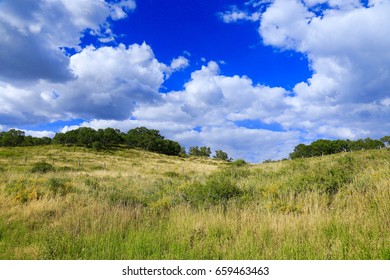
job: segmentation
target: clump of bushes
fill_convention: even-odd
[[[32,173],[46,173],[50,172],[55,171],[55,170],[54,166],[48,163],[44,162],[39,162],[34,164],[31,170]]]
[[[241,159],[238,159],[234,161],[230,164],[237,167],[241,167],[247,165],[247,162],[245,160]]]
[[[196,182],[186,186],[183,191],[183,198],[189,203],[194,206],[223,204],[224,206],[230,200],[234,198],[239,198],[243,193],[241,189],[236,185],[232,178],[228,176],[224,173],[220,172],[209,176],[204,183]]]
[[[43,193],[40,189],[40,182],[35,180],[13,180],[6,185],[5,190],[7,194],[7,195],[11,196],[17,202],[23,204],[25,204],[31,201],[40,199],[43,195]]]
[[[338,159],[330,164],[320,164],[314,170],[305,165],[303,161],[299,160],[292,165],[293,169],[300,165],[304,168],[298,168],[298,175],[291,178],[289,184],[290,189],[296,193],[308,191],[318,190],[323,193],[329,195],[334,195],[339,192],[339,190],[348,184],[351,183],[358,170],[358,166],[355,160],[351,156],[347,155]]]
[[[74,190],[73,186],[70,184],[69,180],[58,178],[53,177],[48,180],[47,183],[46,183],[49,190],[53,196],[57,196],[57,195],[61,196],[65,196],[69,193],[73,192]]]

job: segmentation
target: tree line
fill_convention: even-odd
[[[56,133],[53,139],[46,137],[41,138],[29,136],[26,136],[24,131],[12,129],[7,132],[0,132],[0,146],[10,147],[21,146],[35,146],[55,144],[66,146],[77,146],[91,148],[98,150],[110,149],[115,147],[122,146],[130,148],[136,148],[144,150],[168,155],[183,156],[187,156],[186,150],[178,142],[167,139],[157,130],[144,127],[138,127],[130,130],[125,134],[118,129],[110,128],[96,130],[89,127],[80,127],[80,128],[62,133]],[[211,154],[211,147],[190,147],[188,156],[205,157],[210,158]],[[214,159],[227,161],[231,161],[226,152],[220,150],[216,150]]]
[[[290,159],[313,157],[353,151],[373,149],[379,149],[384,148],[389,145],[390,141],[390,136],[386,136],[378,140],[368,138],[364,139],[352,140],[326,140],[322,139],[315,141],[308,145],[302,144],[297,145],[294,150],[290,155]]]
[[[96,130],[88,127],[82,127],[80,128],[63,133],[56,133],[53,139],[53,144],[58,144],[72,146],[81,146],[98,150],[109,149],[121,145],[131,148],[137,148],[148,151],[169,155],[180,155],[181,147],[179,143],[165,138],[158,130],[148,129],[144,127],[140,127],[129,130],[126,134],[117,129],[109,128]]]
[[[42,137],[42,138],[30,136],[26,136],[24,131],[17,130],[13,129],[8,130],[10,131],[4,132],[0,132],[0,146],[8,147],[23,146],[35,146],[48,145],[52,143],[52,139],[48,137]]]

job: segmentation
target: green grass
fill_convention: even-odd
[[[316,158],[267,163],[258,165],[227,163],[205,159],[171,157],[134,150],[119,149],[99,152],[82,148],[50,146],[46,147],[0,148],[0,259],[311,259],[390,259],[390,153],[386,150],[364,151]]]

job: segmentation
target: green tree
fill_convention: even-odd
[[[227,153],[221,150],[216,150],[215,153],[214,159],[226,161],[229,161],[229,158]]]
[[[82,127],[75,130],[75,131],[77,135],[77,144],[81,146],[90,147],[92,147],[92,144],[97,141],[98,141],[96,129],[95,131],[93,128],[86,127]]]
[[[63,133],[56,133],[54,137],[53,138],[53,142],[54,144],[58,144],[65,145],[66,143],[65,138],[65,134]]]
[[[304,144],[298,144],[294,149],[293,153],[290,154],[290,158],[293,159],[300,158],[304,157],[304,158],[312,156],[311,147]]]
[[[126,136],[126,142],[129,147],[138,148],[140,148],[149,151],[153,151],[153,147],[157,147],[159,139],[160,140],[164,140],[164,137],[160,135],[159,131],[157,130],[152,129],[148,129],[145,127],[140,127],[133,129],[129,130]]]
[[[385,136],[381,138],[380,141],[381,141],[387,146],[389,146],[390,144],[390,136]]]
[[[208,157],[210,157],[211,153],[211,149],[208,147],[202,146],[204,147],[193,146],[195,147],[190,147],[189,154],[191,156]]]
[[[104,147],[110,147],[118,145],[122,143],[123,143],[123,139],[121,136],[121,131],[117,129],[111,128],[107,128],[105,129],[99,129],[97,132],[97,136],[99,140]]]
[[[22,131],[13,129],[10,129],[10,130],[2,135],[2,145],[5,146],[20,146],[23,142],[25,135],[26,134]]]

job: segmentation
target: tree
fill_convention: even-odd
[[[389,146],[390,144],[390,136],[385,136],[381,138],[380,141],[381,141],[387,146]]]
[[[158,146],[155,151],[156,152],[168,155],[175,155],[175,156],[179,155],[181,151],[181,147],[179,143],[171,140],[163,139],[165,140],[159,140],[160,144]]]
[[[294,149],[293,153],[290,154],[290,158],[293,159],[297,158],[308,157],[312,156],[311,149],[311,147],[304,144],[298,144]]]
[[[226,161],[229,161],[228,154],[225,152],[221,150],[216,150],[215,153],[214,159]]]
[[[22,131],[13,129],[10,129],[10,130],[2,135],[2,145],[5,146],[20,146],[23,142],[25,135],[26,134]]]
[[[66,144],[65,138],[65,134],[63,133],[56,133],[53,139],[53,143],[55,144],[59,144],[64,145]]]
[[[156,147],[158,140],[163,140],[164,138],[165,137],[161,136],[158,130],[148,129],[145,127],[140,127],[133,129],[129,130],[126,136],[126,142],[128,146],[135,148],[140,148],[149,151],[153,151],[153,147]]]
[[[194,147],[190,147],[189,155],[192,156],[206,157],[210,157],[211,153],[211,151],[210,147],[205,147],[205,146],[198,148],[200,147],[196,146]]]
[[[117,129],[111,128],[107,128],[105,129],[99,129],[97,132],[97,136],[99,140],[104,147],[110,147],[118,145],[122,143],[123,142],[123,138],[121,136],[121,131]]]
[[[185,147],[181,147],[181,151],[180,151],[179,155],[183,157],[186,157],[187,155]]]
[[[98,140],[97,137],[97,131],[92,128],[86,127],[82,127],[75,130],[75,131],[77,135],[77,144],[81,146],[90,147],[92,147],[92,144]]]

